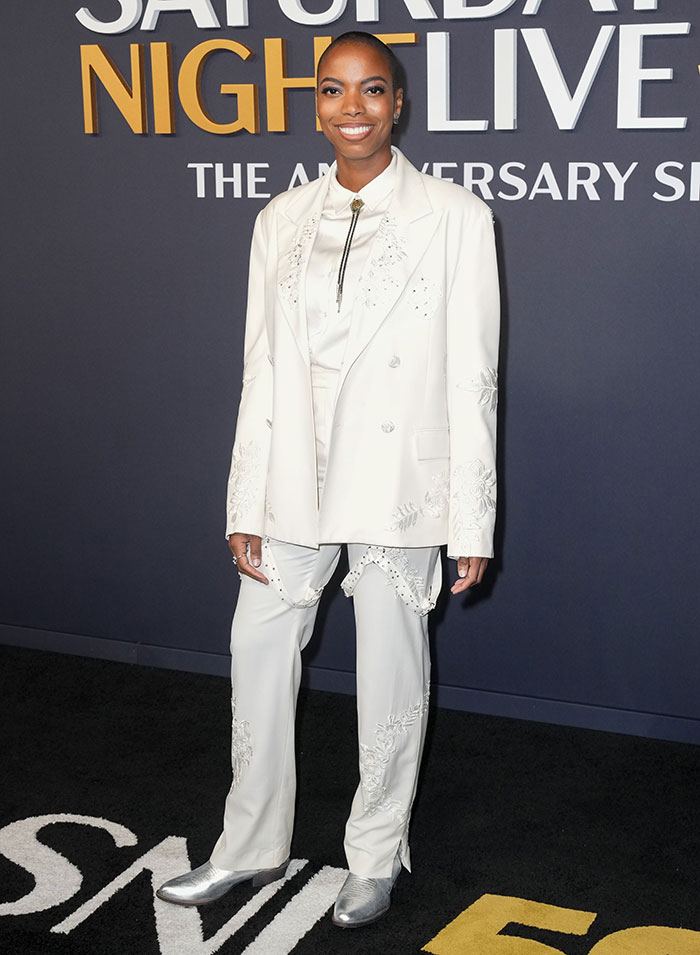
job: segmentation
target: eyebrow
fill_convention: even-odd
[[[386,77],[379,75],[369,77],[365,78],[360,82],[363,84],[373,81],[380,80],[383,82],[388,83],[388,81]],[[322,79],[318,82],[333,82],[339,85],[345,85],[342,80],[340,80],[334,77],[327,76]]]

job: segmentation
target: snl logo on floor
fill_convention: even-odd
[[[264,887],[246,901],[220,929],[205,940],[200,916],[197,908],[174,906],[153,898],[153,909],[160,955],[205,955],[234,950],[225,944],[258,915],[280,890],[292,890],[291,898],[269,921],[257,920],[263,927],[240,955],[289,955],[330,909],[347,872],[327,865],[310,874],[314,867],[305,860],[294,859],[283,880]],[[597,917],[597,913],[496,894],[483,894],[443,928],[436,926],[432,939],[406,943],[406,955],[417,955],[421,950],[436,955],[569,955],[572,951],[522,937],[530,929],[578,937],[576,951],[581,952],[581,938],[587,936]],[[33,877],[34,887],[19,898],[0,902],[0,919],[27,919],[69,902],[79,893],[83,879],[81,871],[67,857],[41,842],[42,830],[67,824],[96,828],[108,834],[117,848],[137,846],[139,838],[125,826],[99,817],[68,814],[33,816],[0,828],[0,854]],[[168,879],[191,868],[185,838],[171,835],[141,855],[99,891],[51,926],[46,933],[68,936],[90,918],[100,937],[101,952],[111,934],[120,952],[118,936],[108,928],[109,911],[100,909],[145,872],[150,873],[153,889]],[[700,955],[700,932],[682,928],[647,926],[623,927],[587,947],[587,955]],[[42,940],[41,952],[51,952],[49,935]]]

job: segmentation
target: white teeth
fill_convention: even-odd
[[[339,126],[338,128],[346,135],[360,135],[365,133],[369,131],[373,128],[370,124],[365,126]]]

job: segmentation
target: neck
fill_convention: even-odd
[[[391,147],[387,145],[386,150],[361,160],[353,160],[336,153],[337,171],[337,178],[340,185],[352,192],[357,192],[383,172],[391,162],[392,158]]]

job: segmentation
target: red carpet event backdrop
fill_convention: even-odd
[[[248,251],[254,217],[272,195],[326,172],[333,157],[316,125],[313,92],[315,63],[334,35],[356,28],[374,33],[393,46],[406,71],[406,98],[395,142],[418,168],[471,189],[495,211],[503,284],[498,552],[481,591],[463,602],[442,600],[434,624],[435,682],[441,705],[700,743],[697,472],[700,468],[698,213],[700,209],[700,49],[697,0],[87,0],[15,3],[4,14],[5,165],[3,207],[10,240],[5,254],[2,392],[3,499],[11,504],[4,536],[0,641],[214,673],[226,673],[228,630],[237,584],[223,537],[224,490],[240,385]],[[307,657],[307,680],[316,688],[353,691],[352,607],[337,595],[324,606],[321,635]]]

